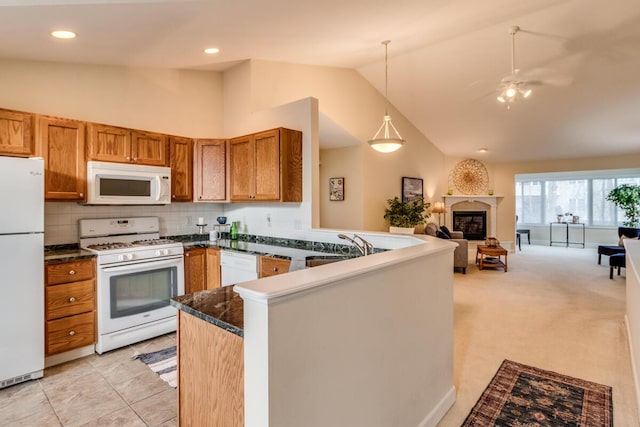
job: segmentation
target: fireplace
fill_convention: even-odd
[[[487,215],[486,211],[453,211],[453,230],[462,231],[465,239],[472,240],[485,240],[487,236]]]

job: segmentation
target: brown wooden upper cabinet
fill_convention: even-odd
[[[230,181],[230,201],[267,201],[302,202],[302,132],[283,128],[271,130],[231,139],[230,144],[230,165],[229,169]]]
[[[228,159],[228,141],[221,139],[197,139],[194,144],[194,164],[193,168],[194,182],[194,202],[223,202],[228,201],[227,169]]]
[[[27,157],[36,155],[36,149],[33,135],[34,127],[34,114],[15,111],[0,109],[0,155]]]
[[[127,163],[134,163],[155,166],[168,166],[168,151],[167,136],[163,134],[135,130],[100,124],[88,123],[87,160]]]
[[[84,122],[38,115],[36,133],[40,153],[45,161],[45,200],[51,200],[84,201],[86,193],[85,130]]]
[[[191,202],[193,198],[193,176],[192,172],[193,166],[193,140],[188,138],[172,136],[169,137],[171,177],[172,202]]]

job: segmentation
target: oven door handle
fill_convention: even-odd
[[[164,258],[161,260],[151,260],[147,259],[139,260],[133,260],[125,264],[121,263],[114,265],[100,266],[99,269],[105,271],[114,272],[118,272],[130,270],[132,266],[144,264],[152,265],[154,268],[159,267],[171,266],[176,265],[176,260],[182,260],[183,258],[180,254],[172,257]]]

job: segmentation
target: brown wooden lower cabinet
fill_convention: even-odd
[[[199,248],[189,248],[184,251],[185,283],[185,294],[197,292],[207,289],[213,289],[221,286],[220,272],[220,250],[216,248]]]
[[[182,311],[178,311],[178,331],[177,335],[178,357],[178,418],[180,426],[239,427],[244,425],[244,367],[243,338]]]
[[[95,344],[97,335],[96,328],[96,307],[95,264],[93,259],[86,259],[67,262],[49,263],[45,264],[45,355],[49,356],[86,346]]]

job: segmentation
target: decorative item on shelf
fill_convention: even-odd
[[[405,142],[391,121],[391,118],[388,113],[388,106],[389,104],[387,96],[388,86],[388,61],[387,50],[390,40],[386,40],[381,42],[385,47],[385,113],[382,124],[372,139],[368,141],[371,147],[377,151],[387,153],[395,151],[403,146]],[[395,135],[391,134],[390,130],[392,130]]]
[[[453,191],[452,189],[448,189],[447,191],[447,195],[453,195]]]
[[[387,200],[388,206],[385,210],[384,219],[388,219],[390,226],[390,232],[408,234],[413,234],[416,226],[425,223],[425,219],[431,215],[426,210],[430,205],[430,203],[425,203],[423,197],[419,196],[411,200],[403,202],[397,196],[392,199]],[[403,228],[406,230],[400,230],[397,228]]]
[[[575,224],[579,224],[580,222],[580,217],[575,215],[572,218],[572,223]]]
[[[495,193],[494,192],[493,189],[488,189],[488,195],[491,196]]]
[[[487,237],[485,241],[485,245],[491,248],[494,248],[498,247],[500,243],[497,238],[493,237]]]
[[[344,201],[344,186],[345,182],[343,177],[336,178],[329,178],[329,201]]]
[[[437,213],[438,215],[438,226],[440,227],[441,225],[440,220],[441,214],[446,213],[446,207],[444,203],[442,202],[434,202],[433,206],[431,210],[431,213]]]
[[[459,190],[462,194],[469,195],[475,195],[486,194],[488,187],[488,174],[486,168],[480,161],[473,159],[467,159],[458,163],[454,168],[451,174],[451,180],[458,191]]]
[[[216,219],[218,223],[222,225],[222,224],[226,224],[227,220],[227,217],[225,216],[220,216]]]
[[[560,214],[558,214],[557,217],[557,223],[562,223],[564,219],[564,215]]]

